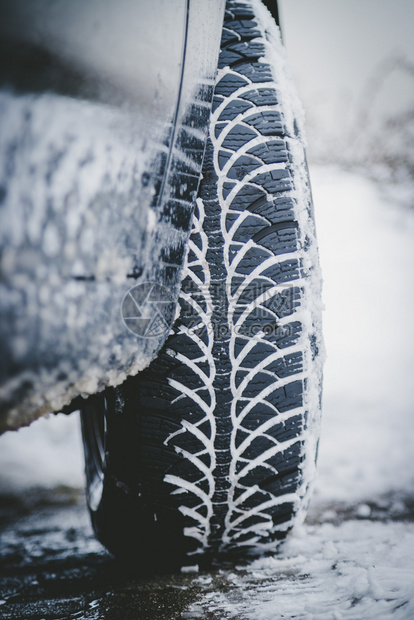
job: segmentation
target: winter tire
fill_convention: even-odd
[[[111,551],[147,560],[198,563],[201,559],[248,549],[272,550],[305,512],[315,465],[320,407],[321,369],[320,280],[310,192],[301,127],[301,112],[288,76],[278,28],[259,0],[231,1],[227,3],[210,129],[180,298],[180,312],[164,348],[147,369],[90,401],[82,412],[90,509],[96,534]]]

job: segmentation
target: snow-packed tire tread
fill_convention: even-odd
[[[174,508],[180,519],[169,521],[170,537],[178,536],[180,527],[185,536],[177,542],[187,554],[227,552],[239,547],[269,548],[286,535],[304,501],[308,482],[303,474],[303,461],[314,457],[306,453],[308,361],[313,327],[305,324],[302,307],[311,267],[306,266],[307,244],[305,225],[299,221],[297,207],[298,196],[291,144],[302,147],[294,126],[288,128],[270,64],[264,58],[268,44],[264,26],[252,8],[257,2],[228,0],[226,11],[210,129],[180,299],[180,314],[162,351],[147,370],[132,379],[141,429],[142,450],[138,474],[141,501],[159,515]],[[312,219],[309,194],[307,218]]]

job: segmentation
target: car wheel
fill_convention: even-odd
[[[207,146],[180,298],[180,313],[163,349],[147,369],[94,399],[83,412],[90,509],[97,537],[113,552],[155,562],[197,562],[222,554],[274,549],[306,510],[316,459],[320,408],[321,374],[320,280],[311,196],[303,144],[300,107],[290,81],[278,29],[259,0],[228,1]]]

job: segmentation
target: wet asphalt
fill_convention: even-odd
[[[80,490],[60,487],[52,490],[36,489],[21,495],[0,495],[0,618],[6,620],[56,620],[60,619],[129,620],[159,620],[192,619],[197,617],[187,611],[191,603],[229,587],[221,577],[223,567],[228,570],[235,569],[229,563],[206,572],[203,586],[203,574],[198,576],[193,573],[179,573],[172,575],[137,574],[134,570],[114,559],[94,538],[83,494]],[[370,506],[370,520],[414,520],[414,499],[406,498],[404,502],[399,501],[400,511],[395,511],[395,498],[390,496]],[[334,514],[334,525],[346,520],[358,518],[357,508],[336,505],[332,507],[326,505],[310,510],[307,521],[313,525],[330,519],[329,514]],[[206,620],[220,620],[213,614],[203,615]]]
[[[150,575],[137,574],[130,568],[118,562],[94,539],[83,494],[75,490],[60,488],[52,491],[34,491],[24,497],[0,496],[0,618],[17,620],[30,619],[68,619],[143,620],[148,619],[171,620],[182,617],[184,611],[199,595],[199,589],[192,583],[194,574]]]

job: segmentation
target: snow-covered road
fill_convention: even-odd
[[[275,620],[292,617],[307,620],[408,620],[414,617],[414,325],[412,321],[414,297],[414,213],[397,204],[392,193],[361,176],[335,168],[312,166],[311,173],[324,279],[325,337],[328,356],[325,371],[323,423],[319,457],[318,478],[307,521],[292,534],[278,556],[259,559],[239,567],[194,576],[194,584],[201,589],[201,596],[181,617],[245,620]],[[30,428],[0,438],[0,490],[24,491],[36,485],[51,486],[62,483],[72,486],[82,485],[82,462],[77,417],[59,417],[48,421],[39,421]]]

